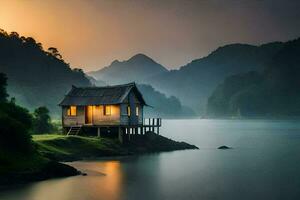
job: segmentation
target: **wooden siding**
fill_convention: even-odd
[[[139,125],[143,124],[143,107],[132,91],[127,97],[123,103],[118,105],[111,105],[111,115],[104,115],[104,106],[102,105],[95,106],[91,106],[91,113],[92,119],[90,124],[86,124],[86,106],[77,106],[77,116],[68,116],[67,111],[68,107],[62,107],[63,114],[62,116],[63,122],[63,126],[67,127],[77,125],[94,125],[98,126],[113,125]],[[127,111],[129,105],[131,109],[131,117],[128,116]],[[139,110],[139,115],[136,117],[136,105]]]
[[[77,115],[75,116],[68,116],[67,113],[68,107],[64,107],[62,108],[63,120],[63,126],[69,126],[80,125],[84,125],[85,123],[85,111],[83,106],[77,106]]]
[[[111,114],[109,115],[104,115],[104,106],[102,105],[98,106],[93,106],[93,125],[116,125],[120,124],[120,105],[110,105],[111,107]]]

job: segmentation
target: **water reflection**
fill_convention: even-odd
[[[140,156],[132,156],[109,160],[69,163],[88,174],[88,176],[80,176],[61,179],[50,180],[36,183],[0,194],[0,200],[139,200],[159,200],[169,199],[176,200],[223,199],[227,200],[240,199],[246,200],[259,199],[299,199],[300,193],[299,187],[300,183],[300,159],[299,155],[300,149],[300,123],[293,121],[244,120],[240,121],[226,120],[187,120],[180,123],[176,120],[165,121],[162,133],[169,137],[190,142],[199,146],[201,150],[178,151]],[[220,151],[215,148],[221,145],[227,145],[235,148],[229,151]]]

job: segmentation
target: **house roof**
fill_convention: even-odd
[[[84,106],[87,105],[101,105],[118,104],[122,103],[131,91],[133,91],[136,95],[139,100],[143,105],[147,105],[142,95],[136,86],[134,82],[133,83],[129,83],[127,84],[110,86],[100,87],[80,87],[72,86],[72,89],[67,93],[65,97],[59,105],[61,106],[80,105]]]

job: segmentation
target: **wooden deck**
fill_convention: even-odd
[[[118,128],[119,130],[119,135],[129,135],[129,137],[133,134],[140,134],[142,135],[149,131],[158,134],[160,133],[160,128],[162,125],[162,119],[160,118],[143,118],[143,123],[139,124],[132,125],[128,124],[124,125],[125,124],[107,124],[99,125],[89,124],[79,125],[75,125],[68,127],[64,127],[69,129],[67,133],[67,135],[75,135],[79,134],[81,128],[86,128],[84,127],[91,128],[97,128],[97,134],[100,138],[101,134],[101,128]]]

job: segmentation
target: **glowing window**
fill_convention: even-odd
[[[139,116],[139,108],[140,107],[136,106],[136,116]]]
[[[104,105],[104,115],[111,115],[111,106],[110,105],[106,105],[105,107]]]
[[[76,116],[77,114],[77,107],[75,106],[70,106],[67,110],[67,115],[70,116]]]
[[[131,115],[130,106],[127,106],[127,115],[130,116]]]

